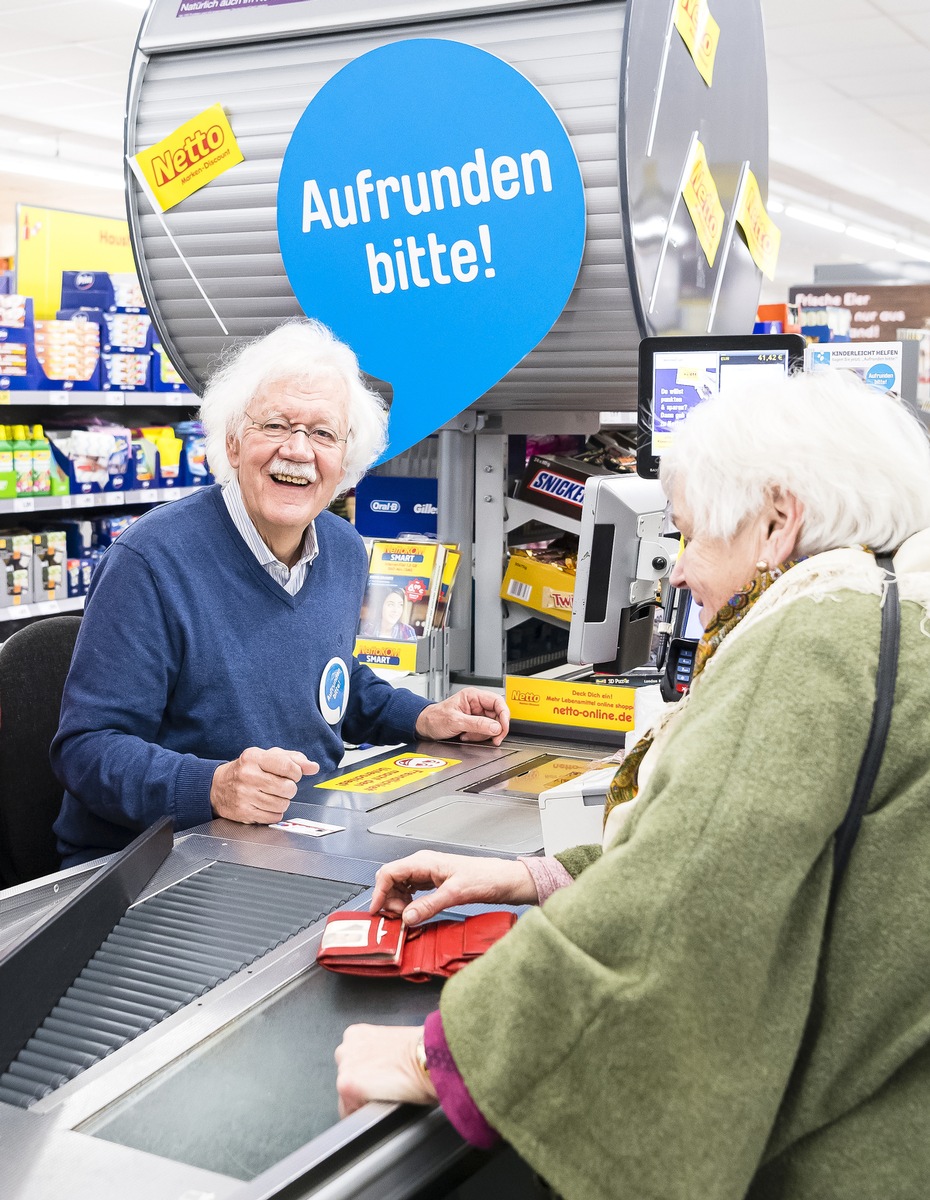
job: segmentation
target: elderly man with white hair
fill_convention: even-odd
[[[282,819],[302,777],[337,767],[345,742],[398,743],[420,737],[500,742],[508,731],[508,711],[498,695],[468,688],[436,704],[383,682],[352,656],[367,571],[365,548],[352,526],[326,509],[336,495],[352,487],[384,449],[387,418],[381,399],[364,386],[354,353],[316,321],[289,322],[237,350],[211,379],[201,403],[208,458],[219,485],[148,513],[111,545],[94,576],[63,697],[61,720],[50,757],[66,793],[55,830],[66,867],[123,848],[140,831],[165,814],[182,830],[219,816],[243,823],[270,824]]]

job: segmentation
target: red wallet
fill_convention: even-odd
[[[415,982],[424,982],[434,977],[447,978],[481,955],[513,926],[518,917],[511,911],[494,911],[478,914],[459,920],[441,920],[410,928],[397,916],[379,913],[344,911],[328,916],[316,961],[327,970],[356,975],[400,977]]]

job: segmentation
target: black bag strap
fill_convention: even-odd
[[[850,857],[880,767],[892,713],[900,642],[900,603],[896,578],[891,554],[876,555],[877,562],[889,576],[882,606],[881,638],[876,683],[876,694],[867,743],[860,765],[852,797],[844,819],[836,833],[834,847],[834,868],[830,897],[832,907]]]

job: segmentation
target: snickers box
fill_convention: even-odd
[[[580,521],[584,498],[584,486],[587,479],[592,476],[612,473],[601,467],[568,458],[553,456],[532,456],[528,462],[525,472],[516,492],[516,498]]]

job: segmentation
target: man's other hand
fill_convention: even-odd
[[[249,747],[235,760],[221,765],[214,773],[210,797],[211,805],[216,816],[247,824],[273,824],[281,820],[297,790],[297,785],[302,776],[317,774],[320,766],[298,751],[290,751],[275,747],[268,749]]]

